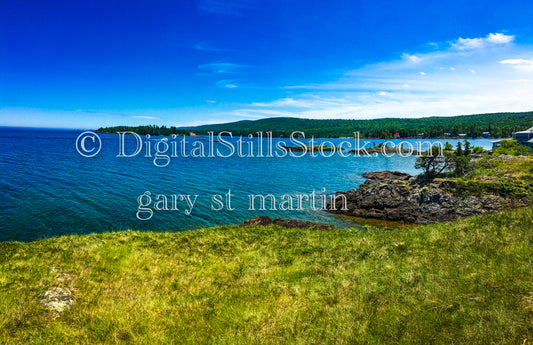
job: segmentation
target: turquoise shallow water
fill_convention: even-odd
[[[279,200],[284,193],[295,197],[316,191],[318,201],[321,195],[329,196],[336,192],[355,188],[364,181],[363,172],[381,170],[396,170],[413,174],[419,173],[413,168],[415,157],[342,157],[337,154],[331,157],[257,157],[258,138],[248,139],[243,146],[243,154],[249,154],[249,145],[253,144],[254,157],[238,157],[236,153],[230,157],[174,157],[166,167],[156,167],[152,158],[145,158],[145,149],[135,157],[119,159],[119,136],[115,134],[100,134],[102,149],[95,157],[87,158],[80,155],[76,149],[76,138],[83,131],[10,128],[2,127],[0,131],[0,185],[3,195],[0,211],[0,241],[13,240],[26,241],[66,234],[74,234],[130,229],[165,231],[180,231],[215,225],[236,224],[246,219],[259,215],[327,222],[339,227],[362,227],[361,223],[313,209],[309,202],[302,202],[303,210],[288,211],[274,210],[249,210],[249,194],[272,194]],[[197,195],[191,215],[185,213],[189,208],[186,201],[177,197],[176,210],[155,211],[153,203],[148,207],[154,212],[150,220],[142,221],[137,218],[138,197],[149,190],[153,198],[160,193],[168,196],[168,209],[172,208],[172,195]],[[187,138],[185,147],[187,154],[197,145],[204,145],[207,156],[209,145],[226,155],[230,150],[222,143],[212,143],[206,138]],[[231,189],[233,210],[212,211],[211,207],[220,205],[211,201],[214,194],[224,194]],[[129,137],[126,141],[125,152],[132,153],[137,143]],[[490,148],[490,139],[475,139],[471,144]],[[353,139],[328,139],[336,145],[345,140],[355,144]],[[371,142],[366,148],[383,140],[361,140],[361,146],[366,141]],[[263,153],[267,155],[268,141],[263,139]],[[285,140],[290,147],[289,139],[273,139],[274,146],[278,140]],[[86,147],[91,148],[92,142],[87,140]],[[458,140],[447,140],[454,145]],[[236,146],[236,140],[227,140]],[[144,218],[147,212],[139,214]],[[316,208],[321,208],[317,200]]]

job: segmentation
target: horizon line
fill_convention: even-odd
[[[390,117],[350,119],[342,118],[337,119],[333,118],[310,118],[289,116],[267,117],[251,120],[241,120],[212,123],[200,124],[192,126],[166,125],[151,124],[127,125],[102,126],[90,128],[70,127],[57,127],[35,126],[13,125],[14,126],[6,125],[0,125],[0,128],[13,128],[62,130],[96,130],[99,128],[105,128],[121,126],[130,127],[148,126],[152,125],[159,126],[175,127],[179,129],[190,129],[205,126],[212,126],[221,125],[246,121],[254,122],[267,119],[300,119],[305,120],[328,121],[340,120],[343,121],[366,121],[389,120],[397,119],[406,120],[414,120],[428,118],[436,118],[440,117],[445,118],[467,116],[483,115],[502,114],[508,114],[533,113],[533,109],[528,111],[505,111],[485,113],[457,114],[459,115],[431,115],[416,117]]]

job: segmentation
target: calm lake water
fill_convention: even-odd
[[[167,231],[181,231],[210,226],[239,223],[246,219],[259,215],[327,222],[339,227],[363,227],[359,222],[314,209],[303,199],[303,210],[287,211],[275,210],[257,211],[249,210],[249,194],[272,194],[280,201],[283,194],[293,196],[296,203],[297,196],[317,191],[317,209],[321,195],[328,195],[358,187],[365,179],[361,176],[365,172],[383,170],[396,170],[413,174],[419,173],[414,168],[415,157],[385,157],[381,155],[374,157],[342,157],[337,154],[331,157],[256,157],[260,139],[245,139],[242,154],[253,152],[255,157],[239,157],[236,153],[230,157],[172,157],[167,167],[156,167],[153,158],[145,158],[146,150],[131,158],[119,157],[119,134],[99,134],[102,144],[101,152],[91,158],[81,157],[76,148],[76,138],[84,131],[16,128],[2,127],[0,131],[0,185],[3,196],[0,211],[0,241],[13,240],[26,241],[66,234],[76,234],[129,229]],[[153,198],[160,193],[168,196],[168,207],[178,210],[160,211],[154,210],[155,199],[149,207],[154,212],[150,220],[142,221],[137,218],[138,197],[149,190]],[[186,154],[202,144],[206,149],[204,154],[208,155],[211,146],[227,156],[229,149],[221,142],[212,143],[205,137],[187,138],[185,146]],[[231,202],[232,210],[212,211],[211,206],[220,207],[211,201],[214,194],[224,195],[229,189],[232,195]],[[171,195],[190,195],[191,201],[198,195],[190,215],[184,212],[190,208],[185,199],[175,198],[175,206]],[[127,137],[124,153],[133,153],[138,145],[132,137]],[[490,139],[469,140],[474,145],[491,148]],[[343,141],[348,141],[355,146],[355,138],[347,139],[327,139],[336,145]],[[369,142],[367,148],[384,140],[361,140],[360,145]],[[269,142],[263,138],[263,153],[267,154]],[[281,140],[292,146],[287,139],[273,139],[273,146]],[[169,139],[179,149],[180,139]],[[86,140],[86,148],[91,149],[94,142]],[[237,147],[237,140],[226,139]],[[455,147],[457,140],[447,139]],[[146,219],[148,211],[139,215]],[[406,140],[413,143],[419,140]]]

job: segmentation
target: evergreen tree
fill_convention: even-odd
[[[458,142],[457,145],[457,147],[455,151],[455,155],[458,156],[463,156],[463,152],[461,142]]]
[[[471,152],[470,148],[470,144],[468,140],[465,137],[464,142],[464,147],[463,156],[467,157],[468,156],[469,156]]]

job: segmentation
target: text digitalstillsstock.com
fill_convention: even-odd
[[[288,140],[280,139],[275,141],[271,132],[256,132],[257,136],[234,137],[231,132],[222,131],[216,135],[211,131],[205,138],[173,135],[169,137],[153,137],[149,134],[142,136],[134,132],[124,131],[118,133],[118,158],[130,158],[140,156],[151,159],[154,165],[161,168],[168,166],[173,158],[228,158],[232,157],[249,158],[280,158],[287,157],[300,158],[305,156],[330,158],[336,155],[344,158],[363,156],[367,157],[378,156],[376,151],[373,156],[366,150],[370,148],[371,141],[362,141],[358,132],[354,132],[354,137],[346,139],[335,145],[331,140],[319,140],[313,136],[306,140],[304,132],[296,131],[291,133]],[[443,151],[443,145],[439,142],[432,143],[428,141],[412,143],[408,141],[397,142],[387,140],[381,147],[380,153],[386,157],[391,157],[397,155],[403,157],[410,157],[432,149],[434,145],[439,146],[439,151]],[[79,154],[85,157],[94,157],[99,153],[102,147],[102,141],[96,133],[88,131],[80,134],[76,141],[76,148]]]

